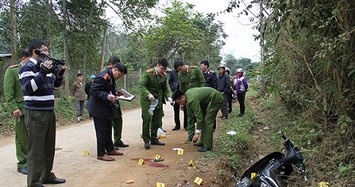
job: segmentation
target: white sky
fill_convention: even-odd
[[[241,8],[234,9],[233,13],[227,13],[216,16],[216,19],[224,23],[223,29],[229,37],[225,40],[226,44],[223,48],[220,55],[224,58],[228,54],[232,54],[236,58],[248,58],[252,60],[252,62],[256,62],[260,61],[260,51],[259,40],[255,41],[253,35],[257,35],[258,31],[252,28],[253,25],[249,22],[249,17],[244,16],[237,17],[237,13],[241,11],[243,9]],[[216,13],[225,10],[228,6],[228,0],[182,0],[183,2],[187,2],[195,5],[195,10],[199,12],[207,14],[211,12]],[[115,16],[112,10],[109,7],[107,10],[107,18],[114,19],[117,24],[117,16]],[[161,0],[159,7],[162,8],[162,5],[168,4],[172,0]],[[256,13],[259,9],[255,8],[252,11]],[[244,1],[248,2],[251,0],[246,0]],[[243,5],[240,6],[243,7]]]
[[[253,62],[260,61],[260,50],[259,41],[254,41],[253,33],[255,36],[259,32],[251,27],[254,25],[250,25],[249,18],[244,15],[237,18],[237,13],[241,11],[241,8],[237,8],[231,13],[222,14],[216,17],[216,19],[224,23],[224,30],[229,37],[225,40],[226,44],[222,49],[221,54],[224,58],[227,54],[231,54],[238,59],[243,57],[247,58],[252,59]],[[219,12],[225,10],[228,6],[228,0],[183,0],[186,2],[197,5],[194,8],[199,12],[205,13],[212,12]]]

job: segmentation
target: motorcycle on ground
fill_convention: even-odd
[[[239,182],[234,174],[232,177],[235,181],[235,187],[283,187],[287,186],[287,180],[289,176],[293,171],[293,165],[297,170],[298,172],[304,175],[304,180],[307,181],[306,170],[305,165],[303,162],[303,156],[298,148],[294,146],[290,140],[281,132],[280,133],[282,138],[283,138],[286,151],[286,155],[280,152],[274,152],[264,157],[246,170],[242,176]]]

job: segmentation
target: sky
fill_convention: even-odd
[[[222,49],[220,55],[224,58],[226,55],[231,54],[236,58],[248,58],[252,60],[252,62],[256,62],[260,61],[260,51],[259,40],[255,41],[253,35],[258,35],[258,31],[251,28],[255,25],[250,24],[249,18],[244,15],[239,17],[237,15],[238,12],[240,12],[243,4],[242,3],[241,8],[236,9],[231,13],[219,14],[216,19],[224,23],[224,30],[229,37],[225,40],[226,45]],[[220,12],[224,10],[228,7],[228,0],[180,0],[195,5],[195,10],[206,15],[206,14],[211,12],[215,13]],[[113,11],[109,9],[107,9],[106,17],[116,20]],[[161,4],[158,6],[160,7],[168,2],[171,2],[171,0],[161,0]],[[253,12],[259,11],[255,8],[254,8]],[[246,3],[251,0],[245,0]]]
[[[249,21],[249,18],[245,16],[237,17],[237,13],[242,9],[236,9],[231,13],[221,14],[216,17],[216,19],[224,23],[224,30],[229,37],[225,40],[226,44],[222,49],[221,54],[224,58],[227,54],[231,54],[238,59],[239,58],[248,58],[255,62],[260,61],[260,51],[259,40],[255,41],[253,35],[257,35],[258,31],[252,28],[252,26]],[[184,1],[195,5],[195,9],[199,12],[205,13],[212,12],[219,12],[226,9],[228,6],[228,0],[184,0]]]

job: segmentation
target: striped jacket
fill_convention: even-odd
[[[38,63],[39,63],[36,59],[30,58],[28,62],[21,68],[19,72],[19,76],[21,81],[21,85],[24,97],[24,108],[30,110],[54,110],[54,87],[58,87],[62,84],[62,79],[58,79],[54,80],[54,78],[51,73],[47,74],[41,71]]]

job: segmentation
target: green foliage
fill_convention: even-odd
[[[152,16],[149,11],[152,8],[160,1],[158,0],[119,0],[121,1],[113,0],[109,0],[106,4],[111,7],[122,20],[126,28],[129,28],[134,29],[135,25],[136,24],[140,25],[140,22],[146,19],[150,19],[153,17]]]
[[[353,15],[354,17],[354,4],[350,1],[346,0],[338,1],[333,0],[325,3],[318,1],[307,2],[301,1],[296,2],[290,1],[263,1],[263,5],[266,10],[271,10],[260,25],[263,31],[261,34],[265,43],[264,47],[265,51],[265,82],[267,86],[275,85],[283,101],[286,105],[303,113],[318,122],[330,123],[336,123],[340,116],[347,116],[354,120],[355,116],[354,95],[355,97],[354,84],[355,76],[352,70],[354,66],[353,45],[355,38],[353,37],[355,29]]]
[[[214,151],[207,156],[223,159],[222,160],[226,159],[229,164],[228,165],[235,170],[239,170],[243,165],[243,159],[251,154],[251,145],[252,143],[250,133],[252,130],[254,125],[255,119],[254,113],[250,112],[251,113],[247,112],[242,118],[235,116],[231,116],[228,121],[224,122],[219,128],[219,135],[214,138],[215,142]],[[234,135],[230,135],[226,133],[229,131],[234,131],[237,133]]]
[[[145,45],[149,52],[151,60],[152,61],[158,57],[165,56],[169,59],[177,57],[183,57],[188,64],[196,64],[203,59],[208,59],[211,61],[220,61],[219,52],[223,43],[220,39],[223,39],[225,36],[220,23],[214,23],[215,19],[213,15],[208,15],[204,18],[202,14],[194,12],[192,5],[188,4],[184,5],[180,2],[174,1],[172,7],[168,7],[164,9],[165,16],[161,18],[157,19],[157,24],[150,27],[144,37]]]
[[[353,179],[355,175],[353,171],[353,164],[355,161],[353,145],[353,137],[348,133],[352,129],[350,119],[343,116],[336,127],[328,126],[328,129],[324,129],[324,124],[317,123],[302,116],[289,112],[282,104],[282,100],[278,100],[278,96],[271,96],[266,98],[260,97],[257,102],[262,106],[255,112],[260,114],[257,116],[264,116],[261,120],[263,124],[272,124],[273,133],[272,133],[271,137],[274,142],[280,142],[280,137],[275,135],[281,130],[287,137],[291,139],[293,143],[301,149],[308,172],[309,177],[314,179],[316,181],[327,181],[333,184],[343,184],[340,186],[345,186],[353,183]],[[275,146],[268,151],[283,149],[283,144],[275,143]],[[305,185],[296,185],[300,187]],[[343,141],[345,139],[348,141]]]
[[[237,69],[239,68],[243,68],[244,72],[245,71],[253,70],[255,67],[256,66],[251,63],[251,59],[247,58],[242,58],[236,59],[232,54],[228,54],[223,60],[226,64],[226,65],[230,70],[231,74],[233,75],[235,74]],[[248,77],[249,79],[249,76]]]
[[[13,125],[14,121],[14,119],[10,111],[7,110],[7,104],[5,102],[1,102],[0,105],[0,127],[9,127]],[[0,101],[4,100],[5,99],[1,99]]]
[[[74,99],[73,97],[69,97],[63,96],[59,98],[56,98],[55,106],[55,110],[57,122],[57,125],[66,125],[74,122],[76,118],[75,100]]]

